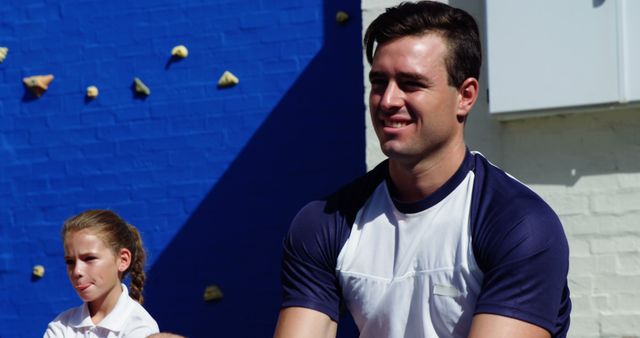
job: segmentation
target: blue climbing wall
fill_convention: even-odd
[[[38,337],[57,313],[80,303],[67,279],[59,230],[64,219],[87,208],[111,208],[141,230],[149,255],[145,306],[163,329],[195,337],[271,337],[280,303],[279,275],[282,238],[297,210],[311,199],[325,195],[365,170],[360,2],[332,0],[181,0],[102,1],[6,0],[0,8],[0,46],[9,47],[9,54],[0,67],[0,296],[0,337]],[[22,77],[50,73],[56,75],[47,92],[37,99],[22,85]],[[225,89],[216,88],[217,79],[227,69],[241,80],[237,86]],[[206,303],[202,296],[207,285],[217,285],[225,295],[222,300]],[[152,91],[147,98],[133,95],[133,77],[139,77]],[[170,51],[177,44],[187,45],[190,55],[184,60],[171,60]],[[101,92],[96,100],[85,99],[85,87],[95,84]],[[338,26],[334,17],[340,9],[351,14],[348,23]],[[35,264],[42,264],[47,271],[41,280],[30,275]],[[354,335],[348,318],[341,327],[343,337]]]

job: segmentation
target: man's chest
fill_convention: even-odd
[[[471,244],[469,212],[474,177],[470,176],[450,194],[436,204],[425,210],[411,214],[403,214],[396,209],[384,189],[375,193],[358,215],[349,237],[339,254],[336,272],[343,292],[343,297],[361,332],[377,332],[383,336],[409,336],[422,337],[452,335],[454,330],[465,314],[471,314],[481,283],[482,275],[476,265]]]

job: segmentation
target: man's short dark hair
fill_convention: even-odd
[[[433,1],[421,1],[416,3],[404,2],[397,6],[389,8],[372,22],[367,29],[364,38],[367,60],[372,63],[375,43],[380,44],[405,36],[418,36],[426,34],[435,33],[443,37],[447,44],[448,52],[445,61],[448,74],[448,81],[449,85],[459,88],[466,79],[470,77],[478,79],[482,60],[481,49],[478,26],[472,16],[463,10],[449,6],[445,4]]]

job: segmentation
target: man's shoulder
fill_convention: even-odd
[[[552,246],[566,247],[566,237],[560,219],[552,208],[536,193],[526,185],[489,162],[480,155],[476,157],[476,172],[477,180],[474,184],[474,191],[472,213],[472,229],[477,260],[484,261],[488,253],[495,253],[497,257],[502,257],[505,252],[527,256],[538,251],[547,250]],[[513,250],[516,246],[520,250]]]
[[[369,172],[357,178],[323,199],[311,201],[301,208],[292,221],[284,243],[286,248],[294,252],[298,251],[314,255],[321,253],[328,249],[337,254],[349,235],[357,213],[365,204],[369,197],[386,177],[386,160]]]
[[[521,215],[521,216],[541,213],[546,214],[550,213],[555,214],[549,205],[535,192],[527,185],[492,163],[479,153],[474,153],[475,163],[474,169],[476,176],[476,180],[474,189],[475,197],[479,208],[495,209],[501,211],[497,213],[490,210],[491,214],[505,214],[505,212],[512,213],[512,216]]]
[[[326,202],[324,210],[327,213],[338,213],[344,217],[349,224],[353,224],[356,215],[358,211],[366,202],[380,184],[383,183],[388,175],[388,159],[375,166],[375,168],[345,185],[323,200]]]

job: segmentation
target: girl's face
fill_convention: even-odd
[[[130,265],[131,253],[126,249],[121,249],[117,255],[109,248],[105,244],[101,238],[97,236],[95,232],[86,229],[78,231],[67,233],[64,239],[65,260],[70,281],[80,298],[91,305],[90,308],[93,312],[97,310],[96,305],[100,307],[105,306],[109,307],[114,306],[122,291],[120,284],[120,276]]]

